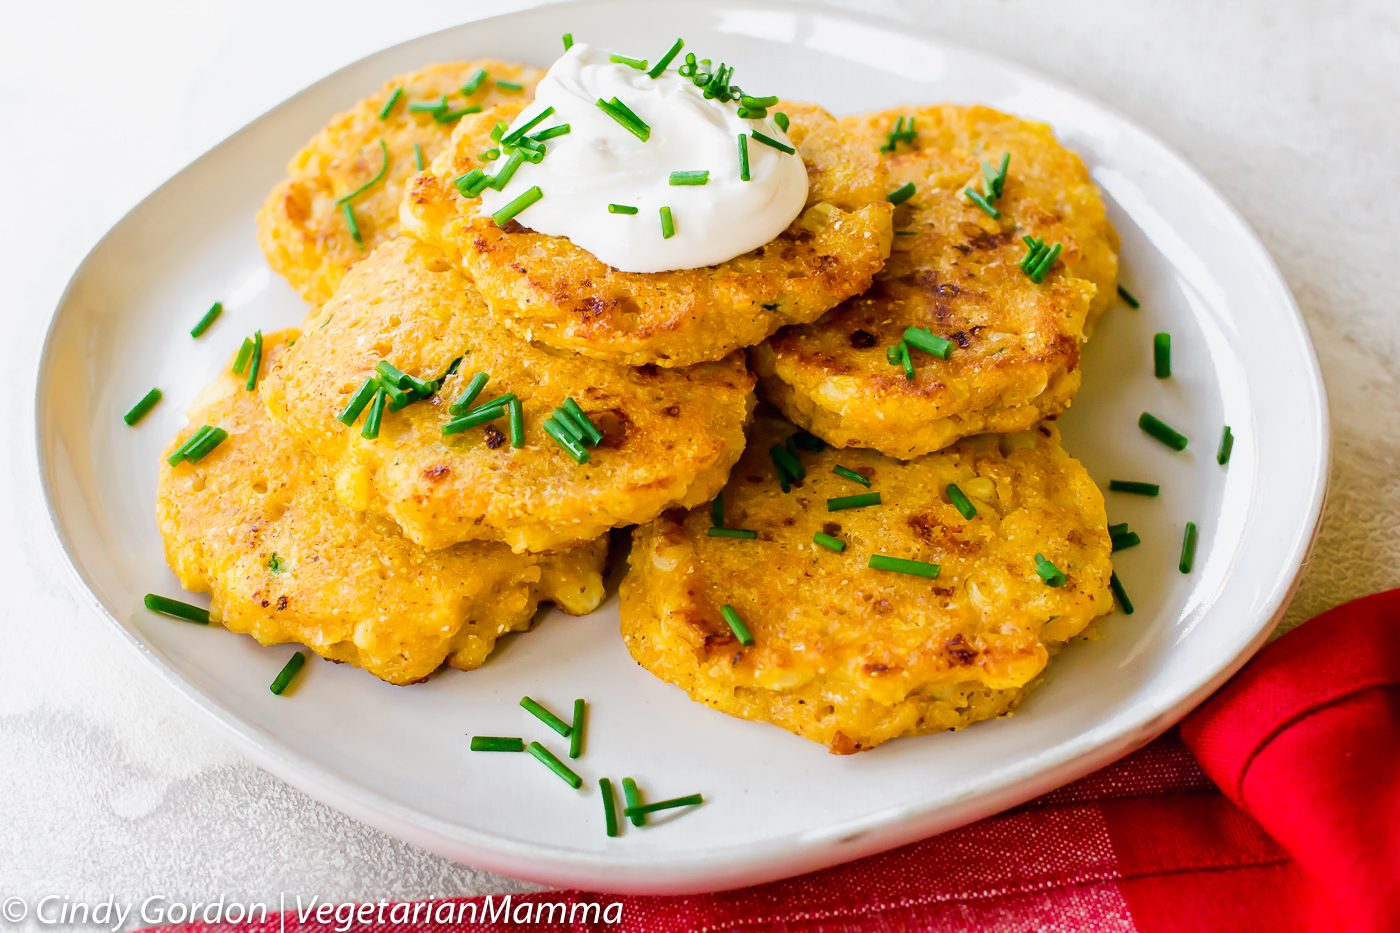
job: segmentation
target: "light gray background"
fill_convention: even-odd
[[[111,223],[163,180],[240,125],[331,70],[388,44],[468,19],[525,6],[524,2],[145,0],[139,3],[4,0],[0,7],[0,206],[0,279],[6,295],[0,377],[0,512],[8,532],[0,538],[0,585],[6,606],[0,633],[0,896],[140,897],[274,899],[282,891],[333,899],[398,899],[525,890],[528,885],[444,861],[348,820],[243,761],[144,667],[95,613],[79,607],[51,540],[34,478],[31,418],[35,363],[48,318],[72,269]],[[1400,5],[1391,0],[1210,2],[849,0],[837,4],[917,22],[1070,83],[1159,135],[1199,167],[1242,212],[1280,264],[1310,326],[1328,380],[1336,460],[1322,536],[1284,628],[1351,598],[1400,584],[1400,183]]]

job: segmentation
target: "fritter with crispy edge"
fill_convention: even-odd
[[[243,379],[226,371],[199,398],[190,411],[190,425],[167,446],[166,456],[204,423],[224,428],[230,436],[197,464],[161,465],[157,511],[168,563],[186,589],[213,593],[212,618],[232,631],[250,634],[263,644],[300,642],[328,659],[351,663],[390,683],[407,684],[423,680],[444,663],[465,671],[480,667],[502,634],[528,629],[539,602],[548,600],[575,616],[594,610],[604,597],[602,574],[607,548],[606,538],[551,555],[516,555],[501,544],[478,542],[430,552],[405,539],[391,521],[356,513],[340,504],[318,462],[267,416],[258,392],[246,392]],[[289,330],[265,336],[264,359],[276,363],[297,331]]]
[[[446,94],[449,110],[531,100],[543,71],[529,66],[487,60],[438,64],[390,80],[382,90],[332,119],[288,164],[288,177],[275,187],[258,213],[258,240],[270,265],[314,306],[330,299],[345,272],[380,244],[399,234],[399,208],[407,180],[416,172],[415,143],[421,148],[425,166],[447,146],[457,120],[439,122],[431,112],[409,110],[409,104],[439,100]],[[381,166],[380,139],[386,144],[390,162],[384,179],[351,202],[363,245],[355,244],[337,200],[373,179]],[[489,74],[469,96],[460,90],[480,68]],[[403,92],[383,120],[378,116],[398,88]],[[497,77],[524,86],[522,91],[498,89]]]
[[[722,359],[734,350],[757,343],[786,323],[811,321],[846,298],[865,290],[889,253],[891,228],[886,173],[877,154],[844,131],[828,113],[812,105],[785,102],[777,106],[791,118],[788,134],[808,168],[809,192],[803,211],[783,233],[762,247],[712,267],[656,273],[625,273],[607,265],[566,239],[535,233],[512,221],[498,228],[488,215],[478,214],[480,199],[466,199],[450,181],[480,165],[477,154],[490,147],[489,132],[498,119],[510,122],[522,107],[510,106],[462,120],[450,145],[428,171],[413,178],[403,204],[403,228],[410,234],[445,249],[454,263],[473,277],[499,321],[526,339],[618,363],[674,367]]]
[[[936,454],[901,462],[868,450],[792,451],[805,466],[806,476],[784,495],[775,476],[769,450],[795,431],[777,418],[758,418],[748,447],[723,494],[725,526],[757,531],[756,541],[706,535],[713,523],[709,508],[670,512],[637,530],[621,595],[622,632],[632,656],[653,674],[682,688],[695,700],[739,718],[767,721],[843,754],[865,750],[893,738],[958,728],[1009,712],[1041,674],[1049,656],[1111,609],[1109,542],[1102,496],[1082,467],[1061,449],[1057,429],[1045,423],[1026,433],[970,438]],[[882,504],[829,513],[825,500],[868,491],[831,471],[839,464],[867,478]],[[935,579],[867,567],[873,553],[928,562],[942,567]],[[755,643],[744,648],[720,613],[726,604],[736,610]],[[1037,552],[1065,573],[1065,585],[1052,588],[1037,574]],[[955,482],[977,511],[965,519],[944,491]],[[813,542],[820,531],[847,543],[839,554]]]
[[[892,125],[897,115],[913,115],[919,134],[915,149],[903,144],[887,158],[891,187],[914,183],[915,193],[895,210],[895,243],[890,259],[866,294],[850,300],[815,323],[785,328],[750,353],[764,395],[795,421],[835,445],[873,447],[890,456],[908,458],[937,450],[966,435],[1023,430],[1066,409],[1081,383],[1078,365],[1086,318],[1098,296],[1112,297],[1116,270],[1116,238],[1080,159],[1054,141],[1049,129],[981,107],[940,107],[893,111],[846,122],[870,136]],[[886,356],[908,327],[922,328],[955,344],[946,360],[912,348],[913,380]],[[1012,153],[1004,189],[995,206],[1002,216],[993,219],[963,194],[970,185],[982,190],[980,162],[997,163],[1007,151]],[[1040,285],[1018,267],[1027,251],[1023,235],[1063,245],[1064,252]]]
[[[559,351],[536,348],[497,326],[471,283],[436,250],[401,237],[352,270],[335,297],[307,319],[304,335],[266,378],[264,393],[270,414],[303,440],[334,472],[343,503],[394,519],[414,542],[434,548],[474,539],[504,541],[517,551],[547,550],[589,540],[615,526],[650,520],[666,508],[706,502],[722,486],[744,446],[744,428],[752,408],[753,379],[739,352],[724,360],[676,370],[632,369]],[[460,355],[460,366],[433,397],[384,414],[376,440],[361,437],[364,415],[352,429],[336,418],[381,359],[424,381],[440,377]],[[479,371],[490,377],[476,404],[510,392],[523,400],[524,447],[510,445],[507,416],[444,438],[450,406]],[[544,430],[544,421],[571,396],[605,435],[586,464],[577,463]]]

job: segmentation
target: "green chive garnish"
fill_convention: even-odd
[[[787,132],[790,125],[790,121],[787,115],[781,112],[778,112],[773,115],[774,121],[782,131]]]
[[[1154,369],[1156,378],[1166,378],[1171,376],[1171,338],[1169,333],[1157,333],[1154,337],[1153,345],[1154,349]]]
[[[869,488],[872,485],[870,479],[850,469],[840,465],[834,466],[832,472],[835,474]]]
[[[880,147],[879,151],[884,155],[895,151],[899,142],[903,142],[912,145],[917,138],[917,132],[915,128],[915,118],[900,116],[896,119],[891,131],[886,134],[886,143]]]
[[[949,500],[964,518],[970,520],[977,515],[976,509],[956,484],[949,484],[945,490]]]
[[[548,128],[533,135],[530,139],[537,141],[544,141],[571,133],[571,124],[565,123]]]
[[[570,416],[577,427],[581,429],[584,442],[591,446],[595,446],[603,440],[603,434],[593,423],[579,405],[572,397],[568,397],[561,407]]]
[[[478,91],[485,80],[488,76],[488,72],[483,69],[476,69],[468,78],[466,82],[460,89],[460,93],[465,96],[470,96]]]
[[[1120,283],[1117,287],[1118,294],[1129,306],[1135,309],[1140,308],[1140,301],[1136,298],[1123,286]]]
[[[129,426],[134,426],[162,399],[163,395],[160,389],[154,387],[123,416],[124,422]]]
[[[340,205],[342,214],[348,231],[354,244],[363,252],[363,238],[356,219],[354,213],[352,205],[348,200]]]
[[[1134,607],[1115,571],[1111,573],[1110,584],[1112,591],[1117,598],[1123,610],[1124,614],[1130,615],[1134,613]]]
[[[708,184],[709,170],[696,170],[694,171],[673,171],[669,177],[669,184],[673,186],[702,186]]]
[[[564,49],[566,52],[573,46],[573,38],[571,33],[564,33],[562,37]],[[611,832],[610,835],[614,835]]]
[[[882,554],[873,554],[869,559],[868,568],[894,572],[934,579],[938,577],[941,570],[940,565],[916,560],[898,558]]]
[[[711,516],[713,528],[723,528],[725,524],[724,513],[724,506],[721,490],[711,502]]]
[[[376,365],[375,370],[392,384],[402,389],[407,389],[409,376],[386,360],[380,360]]]
[[[1184,574],[1189,574],[1192,569],[1197,543],[1197,525],[1192,522],[1187,522],[1185,528],[1179,563],[1179,571]]]
[[[203,335],[221,314],[223,309],[222,302],[215,302],[190,332],[191,338],[197,338]]]
[[[508,146],[516,143],[528,134],[530,130],[556,112],[554,107],[549,106],[537,114],[524,124],[511,131],[500,140],[501,146]]]
[[[488,186],[500,192],[508,184],[516,171],[526,161],[526,152],[518,148],[513,150],[505,161],[484,184],[479,181],[473,182],[468,181],[469,190],[478,193]],[[470,178],[470,173],[463,178]],[[479,168],[472,171],[480,171]]]
[[[382,160],[380,168],[373,178],[349,194],[342,197],[335,202],[337,206],[347,204],[383,179],[387,172],[389,164],[389,157],[385,141],[381,138],[379,142]]]
[[[954,345],[952,341],[933,334],[926,328],[909,327],[904,331],[903,338],[909,345],[916,347],[942,359],[948,358]]]
[[[224,429],[205,424],[192,435],[166,458],[169,465],[173,467],[184,461],[197,463],[229,436]]]
[[[917,235],[917,231],[911,230],[895,230],[893,235],[900,236],[913,236]]]
[[[813,534],[813,541],[817,544],[839,553],[845,550],[846,543],[830,535],[820,532]]]
[[[827,502],[828,511],[833,512],[881,504],[881,496],[878,492],[843,497],[829,498]]]
[[[610,62],[614,63],[623,64],[638,70],[646,71],[649,63],[645,60],[641,60],[615,54],[611,54],[609,57]]]
[[[1110,533],[1111,547],[1111,551],[1115,552],[1133,547],[1141,543],[1140,537],[1137,533],[1126,530],[1118,534]]]
[[[386,120],[394,107],[402,97],[404,92],[402,87],[395,87],[390,96],[378,112],[378,119],[382,121]]]
[[[993,219],[998,219],[1001,215],[1000,211],[995,207],[980,193],[971,187],[967,187],[964,191],[964,195]]]
[[[576,699],[573,708],[573,716],[571,726],[569,757],[574,760],[581,756],[584,733],[586,706],[584,699]]]
[[[1110,480],[1109,491],[1122,492],[1153,497],[1159,496],[1160,485],[1142,482],[1130,481]]]
[[[522,752],[526,749],[523,739],[516,737],[473,736],[470,742],[470,750],[476,752]]]
[[[913,365],[908,342],[902,339],[887,349],[887,359],[890,364],[902,366],[906,380],[912,381],[915,377],[915,371]]]
[[[682,807],[699,805],[703,803],[703,796],[697,793],[691,795],[634,807],[629,807],[624,810],[624,816],[631,817],[642,815],[664,810]]]
[[[774,106],[778,103],[779,99],[777,96],[771,96],[759,98],[746,95],[740,96],[740,102],[743,107],[754,109],[755,108],[766,108]]]
[[[596,105],[627,130],[644,142],[649,140],[650,128],[625,107],[614,97],[611,102],[605,101],[600,98],[596,101]]]
[[[543,763],[574,789],[579,789],[583,782],[581,777],[570,769],[547,749],[538,742],[531,742],[526,750],[535,758]]]
[[[647,74],[654,79],[659,78],[666,69],[683,48],[684,44],[683,40],[678,38],[668,51],[661,57],[653,68]]]
[[[1217,463],[1223,466],[1229,462],[1233,445],[1233,437],[1231,432],[1231,428],[1227,425],[1223,430],[1217,453]]]
[[[385,406],[388,398],[385,388],[379,386],[376,390],[373,400],[369,407],[365,423],[361,431],[361,438],[373,440],[377,439]]]
[[[1151,414],[1143,412],[1140,417],[1138,424],[1142,430],[1159,441],[1177,451],[1184,450],[1188,444],[1188,439]]]
[[[591,455],[581,442],[572,432],[569,427],[558,419],[557,414],[553,414],[543,422],[543,429],[579,464],[585,464],[590,461]]]
[[[493,222],[499,227],[541,199],[543,194],[539,186],[533,186],[514,199],[505,206],[492,215]]]
[[[786,154],[794,154],[796,149],[756,130],[754,130],[750,133],[755,140]]]
[[[297,651],[287,662],[270,686],[270,691],[275,695],[282,695],[295,676],[301,669],[306,659],[305,652]]]
[[[447,97],[444,93],[438,100],[430,101],[410,101],[407,107],[408,111],[413,112],[419,112],[434,113],[446,110],[448,107]]]
[[[712,527],[707,530],[707,535],[711,537],[723,537],[752,540],[757,538],[757,531],[746,529],[739,529],[719,527]]]
[[[420,143],[414,142],[414,159],[415,169],[420,172],[424,170],[424,159]]]
[[[441,432],[442,436],[450,436],[501,417],[506,413],[506,405],[495,407],[480,407],[448,422],[442,426]]]
[[[526,695],[520,701],[520,706],[539,719],[563,737],[567,738],[571,735],[572,727],[540,704]]]
[[[669,206],[662,206],[660,209],[660,216],[663,239],[668,239],[674,236],[675,231],[673,219],[671,210]]]
[[[826,443],[816,436],[806,432],[797,432],[789,436],[787,443],[788,447],[813,452],[820,452],[825,449]]]
[[[616,214],[633,215],[637,214],[639,209],[635,206],[616,204],[610,203],[608,206],[609,213]]]
[[[620,835],[613,788],[610,779],[603,777],[598,780],[599,789],[603,799],[605,819],[606,834],[610,837],[616,837]]]
[[[902,204],[915,194],[916,188],[913,182],[908,182],[888,195],[886,199],[888,202],[896,206]]]
[[[523,448],[525,443],[522,402],[517,397],[508,403],[509,427],[511,446],[516,449]]]
[[[144,605],[150,611],[197,624],[206,625],[210,624],[210,616],[209,611],[200,607],[154,594],[147,594],[144,598]]]
[[[263,338],[260,331],[256,331],[253,338],[254,345],[249,367],[245,388],[249,392],[254,391],[261,364],[263,345]]]
[[[741,644],[746,647],[754,646],[755,642],[751,633],[732,606],[726,604],[721,607],[721,614],[731,630]]]
[[[486,384],[489,378],[485,372],[478,372],[473,376],[466,389],[456,400],[449,405],[448,412],[452,415],[459,415],[465,413],[471,406]]]
[[[453,122],[466,115],[480,113],[482,109],[481,105],[468,105],[463,107],[454,109],[442,110],[434,113],[434,118],[437,123],[442,124]]]
[[[742,181],[751,181],[750,173],[749,154],[747,140],[747,134],[739,134],[738,139],[740,170],[740,177]]]
[[[1130,529],[1128,523],[1122,523],[1114,525],[1108,525],[1108,532],[1110,536],[1127,533]]]
[[[515,82],[497,79],[494,85],[499,89],[514,92],[518,92],[524,90],[523,85]]]
[[[805,468],[797,458],[783,445],[773,445],[770,449],[770,456],[781,469],[785,470],[791,479],[796,480],[804,479],[806,475]]]
[[[235,375],[243,375],[254,348],[254,343],[251,337],[245,339],[233,363],[231,370]]]
[[[641,802],[640,794],[634,779],[627,777],[622,780],[625,806],[629,808],[639,806]],[[646,817],[644,813],[637,813],[629,817],[634,826],[640,827],[645,825]]]
[[[1053,588],[1063,587],[1067,581],[1067,576],[1052,563],[1044,558],[1042,554],[1038,553],[1035,555],[1036,565],[1036,571],[1046,585]]]

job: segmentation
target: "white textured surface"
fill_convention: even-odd
[[[244,763],[176,701],[72,592],[44,524],[33,476],[29,421],[35,360],[46,320],[73,266],[121,213],[199,152],[299,87],[375,48],[467,18],[524,4],[427,2],[384,4],[219,2],[9,4],[0,13],[0,97],[11,128],[0,151],[0,176],[8,180],[6,223],[0,226],[0,270],[12,296],[6,321],[11,363],[0,375],[9,405],[0,409],[5,475],[0,504],[11,533],[0,540],[8,609],[0,626],[0,656],[8,660],[0,696],[0,895],[167,896],[272,899],[281,891],[338,899],[423,897],[522,889],[521,884],[454,865],[359,826]],[[1163,137],[1224,190],[1273,251],[1312,328],[1331,394],[1336,446],[1331,502],[1314,559],[1285,627],[1353,597],[1400,583],[1400,315],[1388,220],[1400,213],[1400,110],[1391,65],[1400,58],[1400,9],[1381,0],[1322,5],[1268,2],[1147,4],[1090,0],[1060,3],[1053,19],[1044,4],[1018,1],[976,4],[860,1],[840,4],[917,20],[1075,85]]]

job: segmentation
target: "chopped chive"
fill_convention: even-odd
[[[796,149],[756,130],[752,130],[750,134],[755,140],[786,154],[795,154]]]
[[[1157,333],[1154,337],[1153,345],[1154,349],[1154,370],[1156,378],[1166,378],[1171,376],[1171,338],[1169,333]]]
[[[245,339],[233,363],[231,370],[235,375],[243,375],[245,369],[253,351],[254,343],[251,337]]]
[[[908,182],[892,192],[887,196],[886,200],[890,203],[897,206],[903,203],[915,194],[916,188],[913,182]]]
[[[555,138],[560,136],[567,135],[571,132],[571,124],[565,123],[543,130],[528,138],[534,141],[540,142]]]
[[[718,527],[712,527],[707,530],[707,535],[711,537],[723,537],[741,539],[752,540],[757,538],[757,531],[753,530]]]
[[[673,219],[671,210],[669,206],[662,206],[660,209],[660,216],[663,239],[668,239],[674,236],[675,231]]]
[[[964,195],[989,216],[994,219],[1000,218],[1001,212],[988,201],[986,197],[971,187],[967,187],[964,191]]]
[[[746,95],[742,95],[740,99],[742,106],[749,108],[765,108],[775,106],[780,99],[776,96],[771,96],[759,98]]]
[[[797,458],[783,445],[773,445],[770,449],[770,457],[786,471],[792,479],[797,480],[805,479],[806,473],[805,468]]]
[[[571,735],[572,727],[567,723],[528,696],[524,696],[520,701],[520,706],[529,712],[563,737],[567,738]]]
[[[222,303],[216,301],[194,327],[190,332],[191,338],[197,338],[203,335],[222,313],[223,309]]]
[[[493,143],[499,143],[504,133],[509,127],[504,121],[498,120],[490,132],[489,137]]]
[[[711,512],[712,526],[715,528],[723,528],[725,523],[722,490],[711,503]]]
[[[153,388],[122,417],[127,426],[135,426],[164,396],[159,388]]]
[[[354,214],[353,207],[349,200],[341,204],[341,211],[348,231],[352,241],[363,252],[363,240],[361,232]]]
[[[895,230],[893,235],[900,236],[913,236],[917,235],[917,231],[911,230]]]
[[[495,411],[498,417],[503,414],[511,401],[517,398],[515,392],[509,392],[467,410],[465,414],[469,416],[483,414],[489,411]]]
[[[740,177],[742,181],[751,181],[747,134],[740,134],[738,138],[740,173]]]
[[[787,115],[782,112],[778,112],[773,115],[774,121],[784,133],[788,131],[790,125],[790,121]]]
[[[593,423],[589,417],[572,397],[568,397],[561,407],[571,416],[583,432],[583,439],[590,446],[595,446],[603,440],[604,435]]]
[[[742,119],[760,119],[764,118],[768,115],[766,108],[752,108],[740,107],[736,114]]]
[[[608,206],[609,213],[616,214],[633,215],[637,214],[639,209],[635,206],[616,204],[610,203]]]
[[[557,408],[550,414],[550,419],[566,432],[574,441],[581,445],[585,445],[585,438],[582,427],[576,423],[570,414],[561,408]]]
[[[838,465],[832,469],[833,473],[847,479],[860,484],[868,488],[872,485],[870,479],[844,466]]]
[[[1133,614],[1135,610],[1132,603],[1115,571],[1111,573],[1110,582],[1110,586],[1113,593],[1117,598],[1123,610],[1124,614],[1129,615]]]
[[[524,124],[511,131],[500,140],[502,146],[512,145],[516,143],[528,134],[530,130],[553,114],[556,109],[552,106],[548,106],[537,114]]]
[[[684,44],[683,40],[678,38],[668,51],[661,57],[653,68],[648,73],[649,77],[654,79],[659,78],[666,69],[683,48]]]
[[[408,111],[420,113],[434,113],[448,109],[448,105],[446,93],[437,100],[433,101],[410,101],[407,107]]]
[[[543,194],[539,186],[533,186],[492,215],[493,222],[499,226],[511,219],[541,199]]]
[[[859,494],[850,496],[830,498],[827,501],[828,512],[833,512],[881,504],[881,495],[878,491],[873,493]]]
[[[512,151],[507,159],[497,169],[495,173],[483,184],[479,181],[470,185],[471,190],[478,193],[488,186],[495,190],[500,191],[507,185],[517,170],[526,161],[526,153],[522,150],[517,148]],[[472,171],[480,171],[479,168]]]
[[[206,625],[210,624],[210,614],[208,610],[183,602],[154,594],[147,594],[144,598],[144,605],[150,611],[197,624]]]
[[[172,467],[177,465],[186,458],[195,445],[201,442],[212,433],[213,428],[206,424],[193,433],[166,458],[167,463]]]
[[[1046,275],[1054,265],[1062,251],[1062,245],[1057,243],[1035,266],[1030,275],[1032,281],[1038,284],[1042,282]]]
[[[185,459],[192,464],[196,464],[202,460],[228,437],[228,432],[221,428],[212,427],[207,434],[190,448],[185,455]]]
[[[516,92],[523,91],[524,87],[522,84],[510,81],[497,79],[494,85],[499,89],[507,91]]]
[[[526,749],[523,739],[516,737],[473,736],[470,742],[470,750],[476,752],[522,752]]]
[[[573,46],[573,38],[571,33],[565,33],[562,37],[564,50],[567,51]],[[609,835],[614,835],[613,833],[609,833]],[[607,779],[601,779],[605,781]]]
[[[1120,283],[1117,287],[1117,291],[1120,297],[1131,307],[1135,309],[1140,308],[1140,301],[1135,297],[1123,286]]]
[[[575,789],[579,789],[583,782],[582,778],[538,742],[531,742],[527,748],[529,753],[548,767],[563,780]]]
[[[930,579],[934,579],[938,577],[941,571],[940,565],[922,561],[894,557],[882,554],[873,554],[869,559],[868,568],[924,577]]]
[[[1142,430],[1159,441],[1177,451],[1184,450],[1188,444],[1188,439],[1151,414],[1143,412],[1140,417],[1138,424]]]
[[[1198,535],[1196,523],[1187,522],[1185,527],[1179,563],[1179,571],[1184,574],[1189,574],[1192,570]]]
[[[637,70],[646,71],[649,63],[646,61],[615,54],[611,54],[608,59],[611,63],[624,64]]]
[[[659,811],[689,806],[695,806],[703,804],[703,796],[697,793],[691,795],[634,807],[629,807],[624,810],[624,816],[631,817],[641,814],[647,814]]]
[[[386,390],[380,385],[375,392],[373,400],[369,407],[364,426],[361,431],[361,438],[372,440],[377,439],[385,406],[388,398]]]
[[[1230,427],[1226,425],[1223,430],[1217,453],[1217,463],[1223,466],[1229,462],[1233,445],[1233,438]]]
[[[460,93],[465,96],[469,96],[477,92],[488,75],[486,70],[478,68],[470,75],[465,83],[460,89]]]
[[[422,149],[420,144],[416,142],[414,144],[414,159],[415,169],[420,172],[424,170],[424,162]]]
[[[826,446],[825,442],[816,436],[806,432],[797,432],[789,436],[787,443],[790,449],[795,448],[811,452],[822,452]]]
[[[1127,522],[1114,525],[1108,525],[1108,532],[1111,536],[1125,534],[1130,530]]]
[[[620,835],[614,793],[611,780],[606,777],[601,777],[598,782],[599,789],[603,799],[606,833],[608,837],[616,837]]]
[[[555,416],[553,414],[543,422],[543,428],[577,463],[586,464],[591,458],[590,452],[559,422]]]
[[[255,388],[258,374],[260,369],[263,349],[263,339],[261,331],[255,331],[253,339],[254,344],[245,386],[246,391],[252,392]]]
[[[514,398],[508,404],[510,441],[512,447],[518,449],[524,447],[525,442],[523,416],[523,405],[519,398]]]
[[[380,360],[376,365],[375,370],[389,382],[401,389],[407,389],[409,376],[386,360]]]
[[[844,551],[846,543],[830,535],[820,532],[813,534],[813,540],[815,543],[838,553]]]
[[[501,417],[507,412],[505,406],[475,409],[444,424],[441,429],[441,435],[450,436]]]
[[[1046,585],[1053,588],[1063,587],[1067,581],[1066,575],[1055,565],[1044,558],[1042,554],[1038,553],[1035,555],[1036,565],[1036,571]]]
[[[1110,491],[1130,493],[1152,497],[1158,496],[1160,491],[1160,485],[1142,482],[1130,481],[1111,480],[1109,485]]]
[[[585,701],[581,698],[574,701],[570,741],[569,758],[574,759],[581,757],[584,734],[586,707]]]
[[[379,378],[378,383],[380,388],[387,396],[388,410],[392,412],[400,410],[405,407],[413,400],[413,396],[405,390],[400,388],[391,381]]]
[[[478,372],[472,378],[464,392],[447,407],[450,415],[459,415],[465,413],[471,406],[486,384],[489,378],[485,372]]]
[[[906,380],[912,381],[915,377],[915,372],[912,362],[912,357],[909,351],[909,343],[902,339],[887,349],[887,359],[890,364],[902,366]]]
[[[273,552],[266,561],[266,569],[271,573],[280,574],[286,571],[286,561]]]
[[[950,484],[944,489],[950,501],[964,518],[970,520],[978,515],[976,509],[956,484]]]
[[[909,327],[904,331],[903,338],[909,344],[942,359],[947,359],[951,352],[954,342],[933,334],[926,328]]]
[[[630,776],[622,780],[625,806],[629,808],[639,806],[641,802],[640,793],[634,780]],[[640,827],[645,825],[646,817],[644,813],[637,813],[629,817],[634,826]]]
[[[1111,552],[1115,552],[1133,547],[1141,543],[1140,537],[1137,533],[1128,531],[1115,534],[1110,532]]]
[[[383,179],[387,172],[389,164],[389,156],[385,141],[381,138],[379,142],[381,153],[381,164],[380,168],[373,178],[349,194],[338,199],[335,203],[339,205],[348,203]]]
[[[478,113],[482,111],[481,105],[469,105],[459,108],[451,109],[439,111],[434,114],[434,118],[437,123],[442,124],[453,122],[466,115]]]
[[[721,607],[721,614],[728,626],[743,647],[749,647],[755,644],[753,636],[736,611],[732,606],[726,604]]]
[[[293,679],[303,666],[306,659],[305,652],[297,651],[287,662],[269,687],[271,693],[278,696],[282,695]]]
[[[500,157],[500,148],[492,147],[478,154],[478,160],[482,162],[489,162],[494,161]]]
[[[612,102],[603,101],[600,97],[596,102],[597,106],[610,116],[625,129],[644,142],[649,139],[650,127],[644,123],[628,110],[624,110],[615,97]]]
[[[672,171],[669,177],[669,184],[673,186],[702,186],[707,184],[709,176],[709,170],[695,170],[693,171]]]
[[[396,86],[387,100],[378,112],[378,119],[382,121],[386,120],[394,107],[403,96],[404,92],[402,87]]]

